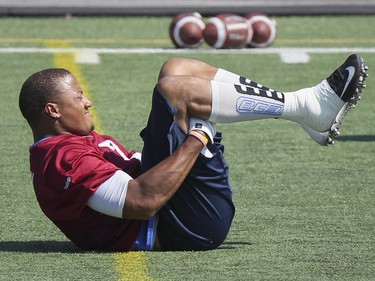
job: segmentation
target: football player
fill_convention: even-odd
[[[82,249],[104,251],[155,250],[207,250],[216,248],[226,239],[235,211],[228,176],[228,167],[223,156],[224,147],[221,141],[221,133],[216,132],[215,124],[273,118],[285,119],[300,123],[313,139],[323,145],[332,144],[345,114],[358,102],[367,74],[367,67],[360,56],[353,54],[325,80],[315,86],[291,92],[276,91],[244,77],[196,60],[179,58],[170,59],[162,66],[157,84],[153,93],[152,107],[146,127],[141,133],[144,144],[142,153],[128,150],[115,139],[95,132],[90,109],[92,102],[86,98],[75,77],[65,69],[46,69],[31,75],[23,84],[19,98],[20,110],[32,129],[34,141],[30,148],[30,165],[36,197],[43,212],[69,239]]]

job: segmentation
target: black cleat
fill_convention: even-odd
[[[326,79],[330,87],[345,104],[342,107],[336,116],[329,130],[325,132],[319,132],[302,123],[300,124],[303,128],[310,136],[313,140],[322,145],[334,144],[334,138],[340,135],[339,129],[345,116],[351,109],[355,107],[358,102],[361,98],[362,89],[366,87],[364,83],[367,76],[368,67],[360,56],[355,53],[347,58],[347,60],[339,67]]]
[[[355,104],[360,98],[360,94],[362,90],[365,86],[364,81],[367,76],[367,69],[368,69],[363,60],[359,55],[355,54],[349,56],[345,62],[339,67],[326,79],[328,83],[334,92],[345,102],[351,102]]]

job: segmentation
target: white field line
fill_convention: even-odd
[[[0,53],[77,53],[106,54],[184,54],[188,53],[199,54],[276,54],[305,53],[312,54],[317,53],[321,54],[342,53],[375,53],[375,47],[363,48],[359,47],[347,48],[276,48],[252,49],[248,48],[240,49],[179,49],[157,48],[79,48],[12,48],[0,48]]]
[[[79,53],[75,53],[75,62],[79,64],[99,64],[100,62],[100,57],[97,53],[93,52],[77,52]]]

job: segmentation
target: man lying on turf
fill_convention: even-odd
[[[32,75],[23,84],[19,98],[20,110],[32,129],[35,143],[30,147],[30,164],[36,196],[43,212],[69,239],[82,249],[107,251],[152,250],[207,250],[216,248],[226,239],[235,211],[228,176],[228,168],[224,159],[220,133],[216,133],[215,124],[273,118],[289,120],[299,123],[316,142],[323,145],[332,144],[344,116],[359,100],[366,75],[367,67],[358,55],[352,55],[325,80],[313,87],[285,93],[273,90],[251,80],[196,60],[176,58],[168,60],[161,68],[158,81],[153,94],[152,107],[147,125],[141,133],[144,144],[142,154],[127,150],[111,136],[100,135],[94,131],[93,122],[89,109],[92,105],[71,73],[63,69],[46,69]]]

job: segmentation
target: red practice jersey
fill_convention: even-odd
[[[36,196],[42,211],[66,236],[80,248],[88,250],[105,250],[126,251],[131,250],[139,232],[143,221],[119,219],[97,212],[87,206],[88,200],[98,187],[109,178],[118,170],[122,170],[134,178],[139,175],[141,167],[139,160],[130,157],[135,153],[127,150],[112,137],[91,132],[88,136],[79,136],[70,134],[56,136],[44,139],[30,147],[30,167],[33,177],[33,183]]]

